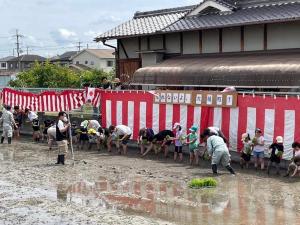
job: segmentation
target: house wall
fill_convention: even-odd
[[[7,70],[8,67],[7,62],[0,62],[0,70]]]
[[[149,38],[150,44],[150,49],[153,50],[163,49],[163,35],[153,35],[155,36],[150,36],[150,40]]]
[[[244,50],[247,51],[252,51],[263,50],[264,48],[264,25],[253,25],[251,26],[245,26],[244,29]]]
[[[223,52],[237,52],[241,50],[241,28],[239,27],[235,27],[233,28],[224,28],[222,31],[222,46]]]
[[[121,46],[121,44],[120,43],[119,54],[120,59],[125,59],[127,58],[125,52],[126,51],[127,54],[129,58],[138,58],[139,56],[137,52],[139,49],[139,43],[138,38],[129,38],[125,39],[122,39],[121,42],[123,44],[124,48],[124,49]],[[125,49],[125,51],[123,50]]]
[[[288,23],[282,24],[284,23],[274,24],[270,24],[267,26],[268,34],[268,49],[279,49],[296,48],[300,48],[300,22],[290,22],[292,23]]]
[[[182,46],[182,54],[218,53],[222,50],[222,52],[258,51],[264,50],[264,44],[265,40],[264,33],[264,25],[251,25],[247,26],[244,26],[244,38],[242,38],[242,31],[241,27],[225,28],[222,29],[222,47],[219,46],[220,42],[219,29],[202,30],[202,38],[199,31],[185,32],[182,33],[182,45],[181,42],[181,33],[175,33],[165,34],[166,54],[181,54],[181,44]],[[289,22],[291,23],[268,24],[267,27],[267,50],[279,49],[300,48],[300,22]],[[154,35],[147,37],[141,37],[141,50],[155,50],[164,48],[164,39],[163,35]],[[138,58],[140,54],[136,53],[139,49],[139,38],[130,38],[121,40],[127,52],[129,59]],[[125,59],[126,57],[121,47],[120,50],[120,59]],[[148,49],[148,40],[149,42],[150,49]]]
[[[180,33],[173,33],[171,34],[166,34],[166,53],[170,54],[175,53],[180,53]]]
[[[204,30],[202,33],[202,53],[214,53],[219,52],[219,31],[216,29],[213,29],[209,30]]]
[[[84,65],[90,68],[95,69],[101,69],[107,72],[112,70],[114,68],[112,67],[108,67],[107,65],[107,61],[113,61],[113,64],[115,59],[114,58],[108,59],[100,59],[97,57],[87,52],[84,52],[73,58],[72,63],[75,65],[79,63],[79,64]]]
[[[200,41],[199,32],[197,31],[193,32],[187,32],[183,33],[183,54],[199,54],[200,52]]]

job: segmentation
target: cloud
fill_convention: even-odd
[[[76,32],[68,30],[69,29],[63,28],[61,28],[55,31],[50,32],[50,34],[52,38],[55,42],[59,44],[63,44],[73,42],[78,40],[78,36]]]

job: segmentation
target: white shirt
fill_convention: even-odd
[[[64,124],[62,120],[59,120],[57,124],[57,128],[58,127],[60,131],[65,128]]]
[[[91,129],[91,128],[96,130],[97,132],[98,130],[101,126],[97,120],[90,120],[89,123],[88,128]]]
[[[257,145],[256,144],[253,148],[253,151],[258,152],[264,152],[265,148],[265,146]],[[261,137],[257,138],[257,142],[258,144],[262,144],[264,141],[265,140],[263,136],[259,136]]]
[[[28,114],[28,118],[32,123],[33,120],[38,118],[37,114],[31,111],[30,110]]]
[[[117,131],[116,132],[118,136],[125,135],[131,135],[132,133],[132,131],[130,127],[123,125],[119,125],[115,127],[117,128]]]

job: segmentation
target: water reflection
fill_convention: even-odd
[[[185,184],[179,183],[161,182],[155,183],[137,178],[130,181],[124,180],[111,180],[104,177],[100,177],[97,182],[91,183],[82,181],[65,188],[62,185],[58,190],[58,198],[88,206],[93,206],[125,211],[126,213],[146,216],[174,222],[178,224],[207,224],[205,223],[219,224],[297,224],[299,218],[299,199],[280,196],[282,191],[290,191],[277,186],[275,188],[271,185],[264,185],[258,181],[254,182],[245,180],[238,178],[221,178],[219,187],[215,189],[193,190],[187,188]]]

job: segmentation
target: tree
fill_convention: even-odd
[[[16,80],[12,80],[9,85],[12,87],[37,88],[81,88],[85,84],[96,87],[100,85],[102,77],[107,77],[108,79],[112,79],[114,75],[114,71],[110,72],[105,72],[101,70],[88,70],[80,72],[76,72],[67,67],[54,64],[52,64],[48,61],[43,64],[36,62],[32,68],[27,71],[22,72],[18,74]]]

